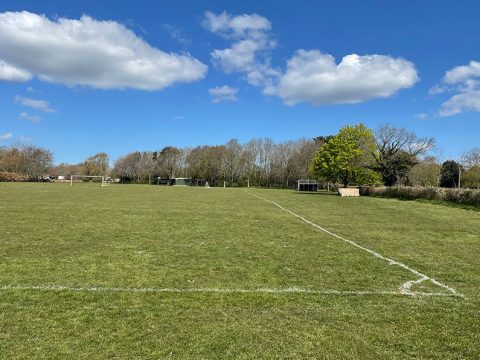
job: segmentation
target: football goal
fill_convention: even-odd
[[[72,187],[74,183],[74,182],[85,181],[83,180],[88,180],[95,183],[100,183],[102,187],[109,186],[110,186],[110,181],[104,176],[97,176],[77,175],[71,175],[70,179],[71,185]]]

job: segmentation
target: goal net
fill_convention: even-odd
[[[71,185],[72,187],[75,181],[76,182],[87,181],[100,184],[102,187],[109,186],[110,186],[110,181],[104,176],[97,176],[77,175],[71,175],[70,179]]]

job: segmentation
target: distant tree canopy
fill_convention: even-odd
[[[424,161],[412,167],[408,175],[409,185],[428,187],[427,186],[433,187],[438,186],[441,166],[437,163],[433,157],[427,157]]]
[[[103,176],[108,174],[109,170],[109,156],[105,153],[101,152],[94,155],[86,159],[83,164],[83,175],[96,176]]]
[[[434,138],[425,138],[419,137],[414,133],[402,128],[397,128],[388,124],[380,127],[375,133],[376,145],[376,150],[372,153],[374,157],[375,161],[374,169],[380,173],[384,184],[388,186],[394,185],[403,179],[407,182],[407,176],[410,170],[416,165],[420,163],[419,157],[427,153],[434,145]]]
[[[440,172],[440,176],[439,187],[454,188],[459,186],[460,173],[461,169],[461,165],[453,160],[446,160],[442,165]]]
[[[56,166],[52,164],[52,152],[33,145],[18,145],[0,148],[0,173],[6,174],[5,179],[39,179],[45,175],[109,175],[120,178],[123,183],[156,183],[156,178],[186,177],[205,180],[212,186],[222,186],[224,182],[229,186],[252,186],[294,188],[299,179],[316,178],[324,182],[338,183],[344,186],[369,184],[438,186],[459,187],[459,164],[451,161],[440,165],[436,159],[427,154],[434,144],[434,139],[420,137],[412,132],[388,124],[380,127],[374,133],[363,124],[343,127],[336,135],[320,136],[276,143],[270,138],[255,138],[243,144],[234,138],[221,145],[206,145],[182,148],[167,145],[152,151],[135,151],[124,155],[117,159],[111,169],[108,155],[102,151],[77,164],[62,163]],[[480,148],[474,148],[462,154],[460,181],[462,187],[480,188]],[[9,173],[21,175],[12,177]]]
[[[325,144],[335,136],[333,135],[328,135],[326,136],[318,136],[314,138],[313,139],[316,145],[321,146]]]
[[[461,180],[462,182],[462,186],[474,189],[479,189],[480,187],[480,166],[475,165],[475,166],[470,167],[463,175]]]
[[[32,145],[16,145],[6,148],[0,148],[0,172],[9,172],[23,174],[32,179],[39,178],[47,174],[53,165],[53,156],[51,152],[43,148]]]
[[[468,169],[472,168],[473,167],[480,167],[480,148],[473,148],[465,153],[462,157],[462,162],[464,167]]]
[[[313,160],[311,166],[311,173],[320,179],[331,182],[341,182],[345,187],[351,184],[361,185],[365,185],[377,183],[379,179],[377,173],[370,169],[374,161],[373,153],[375,152],[375,139],[371,130],[361,124],[353,126],[346,126],[342,128],[338,134],[331,138],[324,144],[320,148]]]
[[[253,139],[243,145],[235,139],[231,139],[225,145],[205,145],[192,148],[178,148],[171,146],[167,146],[159,150],[148,152],[134,152],[121,157],[115,163],[112,169],[112,175],[121,178],[123,182],[137,182],[141,183],[150,182],[157,178],[187,177],[206,180],[211,186],[222,185],[224,181],[230,186],[237,186],[249,184],[258,186],[291,187],[295,186],[298,179],[307,177],[310,164],[314,153],[318,150],[319,146],[313,139],[303,139],[275,144],[271,139],[265,138],[261,139]]]
[[[167,146],[162,149],[159,153],[157,162],[156,166],[157,172],[161,176],[167,178],[174,178],[182,165],[182,156],[183,154],[181,150],[175,147]]]

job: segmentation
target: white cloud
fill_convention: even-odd
[[[252,40],[242,40],[232,45],[232,47],[220,50],[216,49],[211,53],[212,61],[223,70],[228,73],[238,71],[249,71],[254,67],[256,60],[256,51],[259,50],[260,45]]]
[[[12,139],[13,136],[12,133],[8,132],[6,133],[0,134],[0,140],[5,141]]]
[[[461,113],[465,111],[475,111],[480,112],[480,90],[469,90],[465,91],[461,91],[442,104],[439,114],[442,117],[446,117],[455,115]]]
[[[437,84],[428,90],[428,94],[431,95],[436,95],[444,93],[448,91],[448,87],[447,86],[439,85]]]
[[[27,71],[16,67],[0,59],[0,80],[6,81],[19,82],[23,82],[28,81],[32,79],[32,75]],[[1,49],[0,52],[1,55]]]
[[[209,93],[213,98],[212,101],[214,103],[219,103],[225,101],[236,101],[237,99],[238,89],[225,85],[221,87],[210,88],[208,91]]]
[[[357,103],[376,98],[383,98],[391,96],[401,89],[412,87],[419,79],[414,64],[406,60],[383,55],[369,55],[361,56],[354,54],[345,56],[340,63],[336,64],[335,59],[330,54],[324,54],[317,50],[298,50],[287,63],[287,70],[279,79],[276,84],[265,88],[264,92],[269,95],[276,95],[282,98],[285,103],[291,105],[301,102],[308,102],[316,105]]]
[[[269,20],[256,14],[233,16],[225,12],[218,14],[207,12],[202,25],[210,31],[232,41],[231,46],[223,49],[214,49],[211,53],[212,61],[216,67],[227,73],[242,72],[247,82],[256,86],[263,86],[265,95],[275,95],[281,97],[285,103],[293,105],[299,102],[309,102],[316,105],[360,102],[375,98],[392,96],[401,89],[413,86],[419,79],[414,64],[403,59],[382,55],[373,55],[359,56],[355,54],[345,56],[338,66],[332,56],[315,50],[310,51],[298,50],[287,64],[287,69],[285,74],[271,66],[270,53],[277,45],[271,34],[271,24]]]
[[[235,39],[258,37],[264,37],[266,31],[271,30],[271,24],[269,20],[264,17],[254,14],[249,15],[245,14],[237,16],[232,16],[225,12],[217,15],[211,12],[205,12],[205,18],[202,24],[208,30],[228,38],[237,38]]]
[[[22,112],[19,116],[20,119],[26,120],[32,123],[37,123],[41,121],[41,118],[38,116],[29,114],[25,112]]]
[[[461,66],[456,67],[451,70],[447,71],[444,77],[444,82],[450,85],[460,83],[467,81],[472,78],[476,77],[480,77],[480,62],[472,61],[467,65]]]
[[[43,81],[65,84],[69,86],[81,85],[104,89],[116,89],[131,88],[145,90],[159,90],[178,82],[191,82],[201,79],[205,76],[208,67],[188,54],[167,53],[151,46],[123,25],[114,21],[98,21],[88,16],[82,16],[79,20],[62,18],[53,21],[44,16],[24,11],[0,13],[0,60],[9,66],[24,72],[24,81],[35,75]]]
[[[443,102],[439,111],[438,116],[445,117],[456,115],[466,111],[473,111],[480,112],[480,62],[474,61],[470,61],[469,65],[457,66],[450,70],[446,71],[441,85],[436,85],[429,90],[429,94],[434,95],[449,92],[453,94],[447,101]]]
[[[49,102],[44,100],[40,100],[32,99],[27,97],[19,96],[18,95],[14,97],[14,101],[24,106],[28,107],[45,112],[55,112],[55,111],[52,107],[51,109]]]
[[[219,68],[227,73],[237,72],[244,73],[246,79],[250,84],[258,86],[269,82],[270,77],[278,75],[278,71],[271,68],[270,64],[269,51],[275,48],[277,44],[272,38],[270,33],[271,25],[270,20],[256,14],[233,16],[224,12],[217,15],[208,11],[203,22],[203,26],[208,30],[227,39],[233,40],[231,46],[224,49],[214,49],[211,53],[212,62]]]

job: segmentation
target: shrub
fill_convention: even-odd
[[[433,200],[447,201],[465,205],[480,206],[480,190],[466,189],[453,189],[430,187],[360,187],[360,194],[364,196],[372,196],[394,198],[406,200],[422,199]]]
[[[20,182],[29,181],[29,177],[25,175],[11,172],[0,172],[0,182]]]

